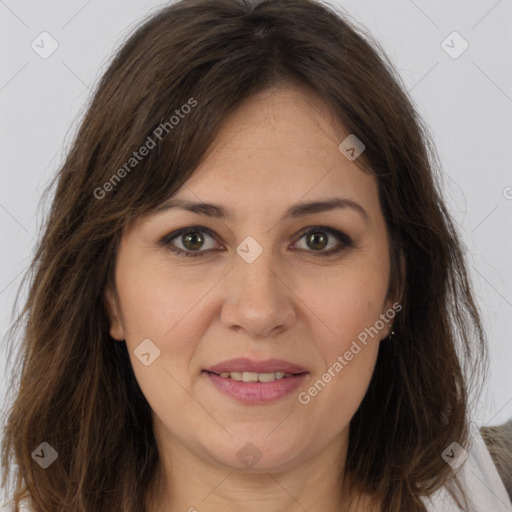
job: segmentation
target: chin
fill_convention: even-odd
[[[204,445],[203,450],[209,452],[209,457],[218,464],[226,467],[233,471],[240,472],[262,473],[282,471],[293,468],[296,464],[297,453],[303,448],[293,444],[289,436],[282,439],[272,438],[271,429],[262,433],[260,428],[259,435],[235,435],[233,431],[229,431],[234,437],[226,440],[225,444],[210,440],[215,446],[215,451],[210,450]],[[290,443],[285,443],[286,438]]]

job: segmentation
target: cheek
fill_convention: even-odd
[[[176,273],[163,268],[159,265],[135,265],[133,260],[119,266],[118,279],[118,288],[121,299],[127,349],[135,375],[143,393],[154,410],[159,411],[163,404],[170,402],[184,408],[191,397],[183,390],[191,388],[192,378],[190,364],[197,342],[201,335],[198,331],[200,323],[197,317],[200,312],[199,302],[209,289],[206,282],[192,286],[183,279],[176,279]],[[141,354],[150,352],[145,362],[151,361],[147,367],[140,358]],[[148,346],[143,352],[139,349]]]
[[[352,264],[332,271],[329,275],[323,276],[319,279],[302,282],[301,289],[297,291],[297,295],[302,298],[309,312],[311,319],[316,316],[315,324],[319,325],[319,329],[326,334],[325,339],[330,338],[328,346],[336,345],[337,349],[342,350],[345,344],[355,338],[366,329],[376,325],[384,308],[388,285],[388,269],[385,261],[377,265],[369,265],[361,260],[358,265]]]
[[[351,346],[334,364],[330,363],[328,373],[331,379],[322,393],[327,392],[324,401],[324,407],[329,410],[330,422],[339,427],[349,424],[360,405],[365,395],[372,377],[378,353],[378,341],[374,341],[371,345],[365,346],[356,342],[360,347]],[[349,352],[352,356],[346,357]]]
[[[176,272],[171,272],[160,265],[136,265],[133,261],[119,267],[118,280],[118,288],[122,303],[127,348],[136,379],[152,410],[168,424],[172,423],[171,412],[169,403],[180,410],[190,409],[190,395],[186,390],[191,389],[193,377],[190,372],[190,363],[199,335],[193,326],[200,325],[197,321],[198,303],[208,290],[205,282],[202,286],[190,286],[185,279],[176,279]],[[149,352],[150,364],[146,365],[140,358],[141,354]],[[147,347],[144,352],[139,349],[143,346]]]
[[[377,358],[380,342],[380,337],[376,336],[372,338],[368,333],[373,325],[368,324],[369,315],[363,312],[352,309],[353,316],[347,315],[350,320],[342,324],[338,321],[335,328],[338,335],[334,341],[332,335],[318,340],[317,347],[323,361],[323,366],[315,376],[310,381],[299,398],[299,402],[310,408],[309,412],[312,417],[316,417],[326,431],[336,432],[341,428],[349,424],[353,416],[364,398],[373,374]]]
[[[306,407],[312,407],[311,412],[315,410],[326,428],[336,428],[340,425],[347,425],[363,399],[373,374],[381,338],[386,337],[382,327],[387,324],[381,320],[387,289],[387,281],[386,262],[358,269],[355,265],[339,271],[314,293],[309,289],[309,294],[305,296],[305,288],[301,293],[307,298],[306,303],[309,316],[309,323],[316,326],[312,337],[315,341],[316,348],[323,362],[323,367],[308,385],[302,398],[302,403],[310,402]]]
[[[183,273],[168,269],[161,263],[152,264],[131,262],[123,267],[119,267],[118,280],[124,318],[126,326],[133,340],[138,337],[149,338],[153,337],[161,342],[165,339],[172,337],[172,332],[180,329],[182,322],[186,322],[191,314],[211,287],[210,283],[203,280],[193,279],[193,286],[190,279],[183,277]]]

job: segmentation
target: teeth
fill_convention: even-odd
[[[291,374],[282,372],[268,373],[246,372],[223,372],[219,375],[224,378],[230,378],[237,381],[250,382],[271,382],[275,380],[279,380],[283,378],[294,376]]]

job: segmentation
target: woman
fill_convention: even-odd
[[[122,47],[102,79],[62,169],[45,233],[34,260],[23,345],[21,382],[5,427],[4,469],[16,464],[16,500],[29,495],[33,510],[165,512],[235,510],[384,511],[475,510],[465,473],[491,458],[470,428],[470,394],[485,364],[484,334],[468,280],[460,243],[437,188],[436,169],[428,135],[386,58],[369,39],[331,8],[308,0],[183,0],[165,8],[145,22]],[[503,483],[493,480],[491,496],[476,506],[508,507]],[[492,464],[479,476],[492,479],[498,474]]]

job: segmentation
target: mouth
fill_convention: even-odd
[[[292,378],[296,376],[307,374],[308,372],[289,373],[281,371],[273,372],[249,372],[229,371],[225,371],[218,373],[204,370],[205,373],[215,375],[224,379],[230,379],[239,382],[250,383],[254,382],[265,383],[273,382],[277,380]]]
[[[222,362],[205,369],[201,371],[208,379],[209,383],[213,384],[213,388],[220,392],[222,396],[226,396],[240,403],[253,405],[274,402],[288,396],[301,385],[309,373],[305,368],[297,364],[281,359],[269,359],[262,361],[258,361],[245,357],[240,357]]]
[[[224,369],[224,371],[203,370],[202,372],[208,379],[213,388],[220,392],[220,396],[228,397],[232,400],[247,405],[262,405],[271,403],[283,399],[288,396],[302,384],[309,374],[307,371],[267,371],[263,372],[251,371],[229,371]]]
[[[270,359],[258,361],[245,357],[241,357],[224,361],[204,369],[204,371],[228,378],[232,378],[235,380],[249,382],[255,382],[255,375],[259,378],[261,375],[263,379],[277,380],[302,373],[307,373],[306,368],[294,363],[281,359]],[[252,380],[244,380],[244,378]]]

